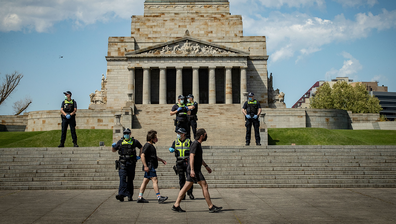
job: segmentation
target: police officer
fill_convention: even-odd
[[[70,91],[63,92],[64,95],[65,93],[65,99],[66,100],[62,101],[61,108],[62,127],[62,131],[60,145],[57,147],[64,147],[64,145],[66,138],[66,134],[68,126],[69,124],[70,128],[71,134],[73,140],[74,146],[75,147],[79,147],[77,144],[77,137],[75,129],[76,123],[75,117],[77,109],[77,103],[74,99],[70,99],[72,94]]]
[[[133,181],[135,177],[135,173],[136,163],[138,159],[140,159],[136,152],[136,148],[140,149],[139,156],[141,153],[142,147],[141,143],[137,140],[130,136],[132,131],[128,128],[123,131],[124,137],[116,143],[112,143],[112,152],[118,151],[119,156],[119,160],[117,162],[116,166],[119,170],[119,174],[120,180],[118,195],[116,195],[116,199],[123,203],[124,197],[128,197],[128,201],[133,201],[132,197],[134,192],[134,188]]]
[[[176,115],[175,124],[176,128],[175,129],[176,132],[179,128],[184,128],[186,131],[188,128],[188,119],[187,115],[191,113],[188,108],[184,103],[184,101],[185,97],[183,95],[179,95],[178,98],[178,103],[173,106],[170,112],[170,114],[171,116]]]
[[[196,102],[194,102],[194,96],[191,94],[190,93],[187,97],[187,107],[190,109],[191,113],[192,114],[188,115],[188,119],[189,123],[188,124],[189,126],[187,130],[187,138],[191,138],[190,132],[192,127],[193,134],[195,139],[197,127],[197,123],[198,117],[197,119],[198,103]]]
[[[246,146],[250,146],[251,134],[251,130],[252,124],[254,127],[255,135],[256,145],[261,145],[260,142],[259,125],[260,127],[259,119],[258,119],[261,112],[261,108],[260,103],[256,100],[254,98],[254,93],[250,92],[248,95],[248,101],[245,102],[242,108],[242,112],[245,116],[245,118],[246,124],[245,122],[246,130]]]
[[[176,131],[177,135],[177,139],[173,142],[171,148],[170,146],[169,150],[171,153],[175,152],[176,161],[176,165],[174,168],[177,173],[179,176],[179,181],[180,189],[182,189],[185,184],[186,180],[186,175],[188,163],[188,159],[190,155],[190,149],[191,141],[190,139],[186,137],[187,132],[184,128],[180,128]],[[187,192],[188,195],[191,200],[195,199],[192,193],[193,191],[193,187],[191,187]],[[185,198],[185,194],[183,199],[184,200]]]

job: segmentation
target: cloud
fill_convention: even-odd
[[[376,0],[332,0],[340,4],[344,7],[355,7],[367,5],[370,7],[372,7],[376,4],[378,4],[378,1]]]
[[[282,6],[286,6],[291,8],[293,7],[297,8],[304,7],[309,7],[316,6],[321,7],[325,6],[325,0],[259,0],[260,3],[264,6],[268,8],[281,8]]]
[[[387,82],[388,80],[389,79],[385,76],[381,75],[375,75],[371,80],[371,82],[381,82],[379,81]]]
[[[47,1],[49,0],[20,0],[16,1],[12,0],[7,0],[5,1],[0,1],[0,31],[5,32],[27,30],[34,30],[37,32],[46,32],[56,23],[65,20],[73,20],[76,26],[83,26],[95,23],[99,21],[105,22],[112,18],[117,17],[126,19],[130,18],[133,14],[143,14],[143,0],[55,0]]]
[[[322,49],[322,46],[332,43],[354,40],[367,37],[373,29],[379,31],[396,27],[396,10],[390,11],[384,10],[379,14],[374,16],[371,12],[365,13],[357,13],[354,20],[346,19],[343,14],[335,16],[333,20],[329,20],[311,16],[306,14],[297,12],[289,14],[276,11],[270,13],[268,17],[264,17],[258,14],[244,16],[244,34],[255,36],[267,36],[268,51],[271,55],[270,60],[274,62],[292,57],[296,57],[296,62],[302,58]]]
[[[346,59],[350,59],[348,60],[344,60],[343,67],[338,70],[333,68],[325,74],[326,80],[330,80],[331,78],[342,77],[350,77],[350,79],[352,75],[356,75],[353,78],[357,80],[357,75],[358,71],[362,70],[363,66],[361,65],[359,61],[350,54],[346,52],[342,52],[341,55]]]

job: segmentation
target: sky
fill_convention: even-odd
[[[392,0],[229,0],[231,15],[242,15],[244,36],[267,36],[268,72],[273,74],[274,87],[285,93],[285,102],[288,109],[316,82],[320,80],[329,81],[337,77],[348,77],[356,81],[378,81],[378,84],[388,86],[388,91],[396,93],[396,1]],[[26,111],[51,110],[59,110],[64,97],[63,92],[69,90],[78,104],[78,109],[87,109],[90,102],[89,94],[100,89],[101,75],[106,74],[107,64],[105,58],[107,52],[108,36],[130,36],[131,15],[143,15],[143,0],[17,0],[0,0],[0,83],[3,83],[6,74],[11,74],[16,71],[24,75],[18,87],[0,107],[0,115],[12,115],[14,102],[30,97],[33,102]]]

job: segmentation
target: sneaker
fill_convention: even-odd
[[[138,198],[137,203],[149,203],[149,201],[148,201],[142,197],[143,198]]]
[[[124,196],[120,195],[116,195],[115,197],[117,197],[115,198],[121,202],[125,201],[124,200]]]
[[[195,198],[193,194],[188,194],[189,198],[192,200],[196,199]]]
[[[250,144],[251,143],[246,143],[245,146],[249,146]]]
[[[261,144],[260,143],[256,143],[257,146],[261,146]]]
[[[64,147],[64,144],[62,142],[59,146],[58,144],[58,148]]]
[[[160,198],[158,198],[158,203],[164,203],[168,198],[169,197],[160,196]]]
[[[185,210],[181,209],[180,205],[179,207],[175,207],[173,204],[172,210],[178,212],[187,212]]]
[[[210,214],[211,213],[215,213],[221,211],[222,207],[218,207],[214,205],[213,204],[212,208],[209,209]]]
[[[132,197],[128,197],[128,201],[133,201],[133,198]]]

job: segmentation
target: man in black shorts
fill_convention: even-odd
[[[186,193],[191,187],[194,183],[198,183],[201,187],[203,192],[203,196],[204,196],[209,208],[209,213],[218,212],[222,209],[222,207],[218,207],[212,204],[208,188],[208,185],[201,171],[202,164],[207,170],[209,174],[213,171],[209,167],[204,161],[202,157],[203,152],[202,150],[201,143],[207,140],[207,134],[205,129],[198,129],[196,133],[195,141],[191,144],[190,151],[189,163],[187,169],[187,180],[184,186],[180,191],[177,199],[175,203],[172,208],[173,211],[182,212],[186,211],[180,208],[180,203]]]

